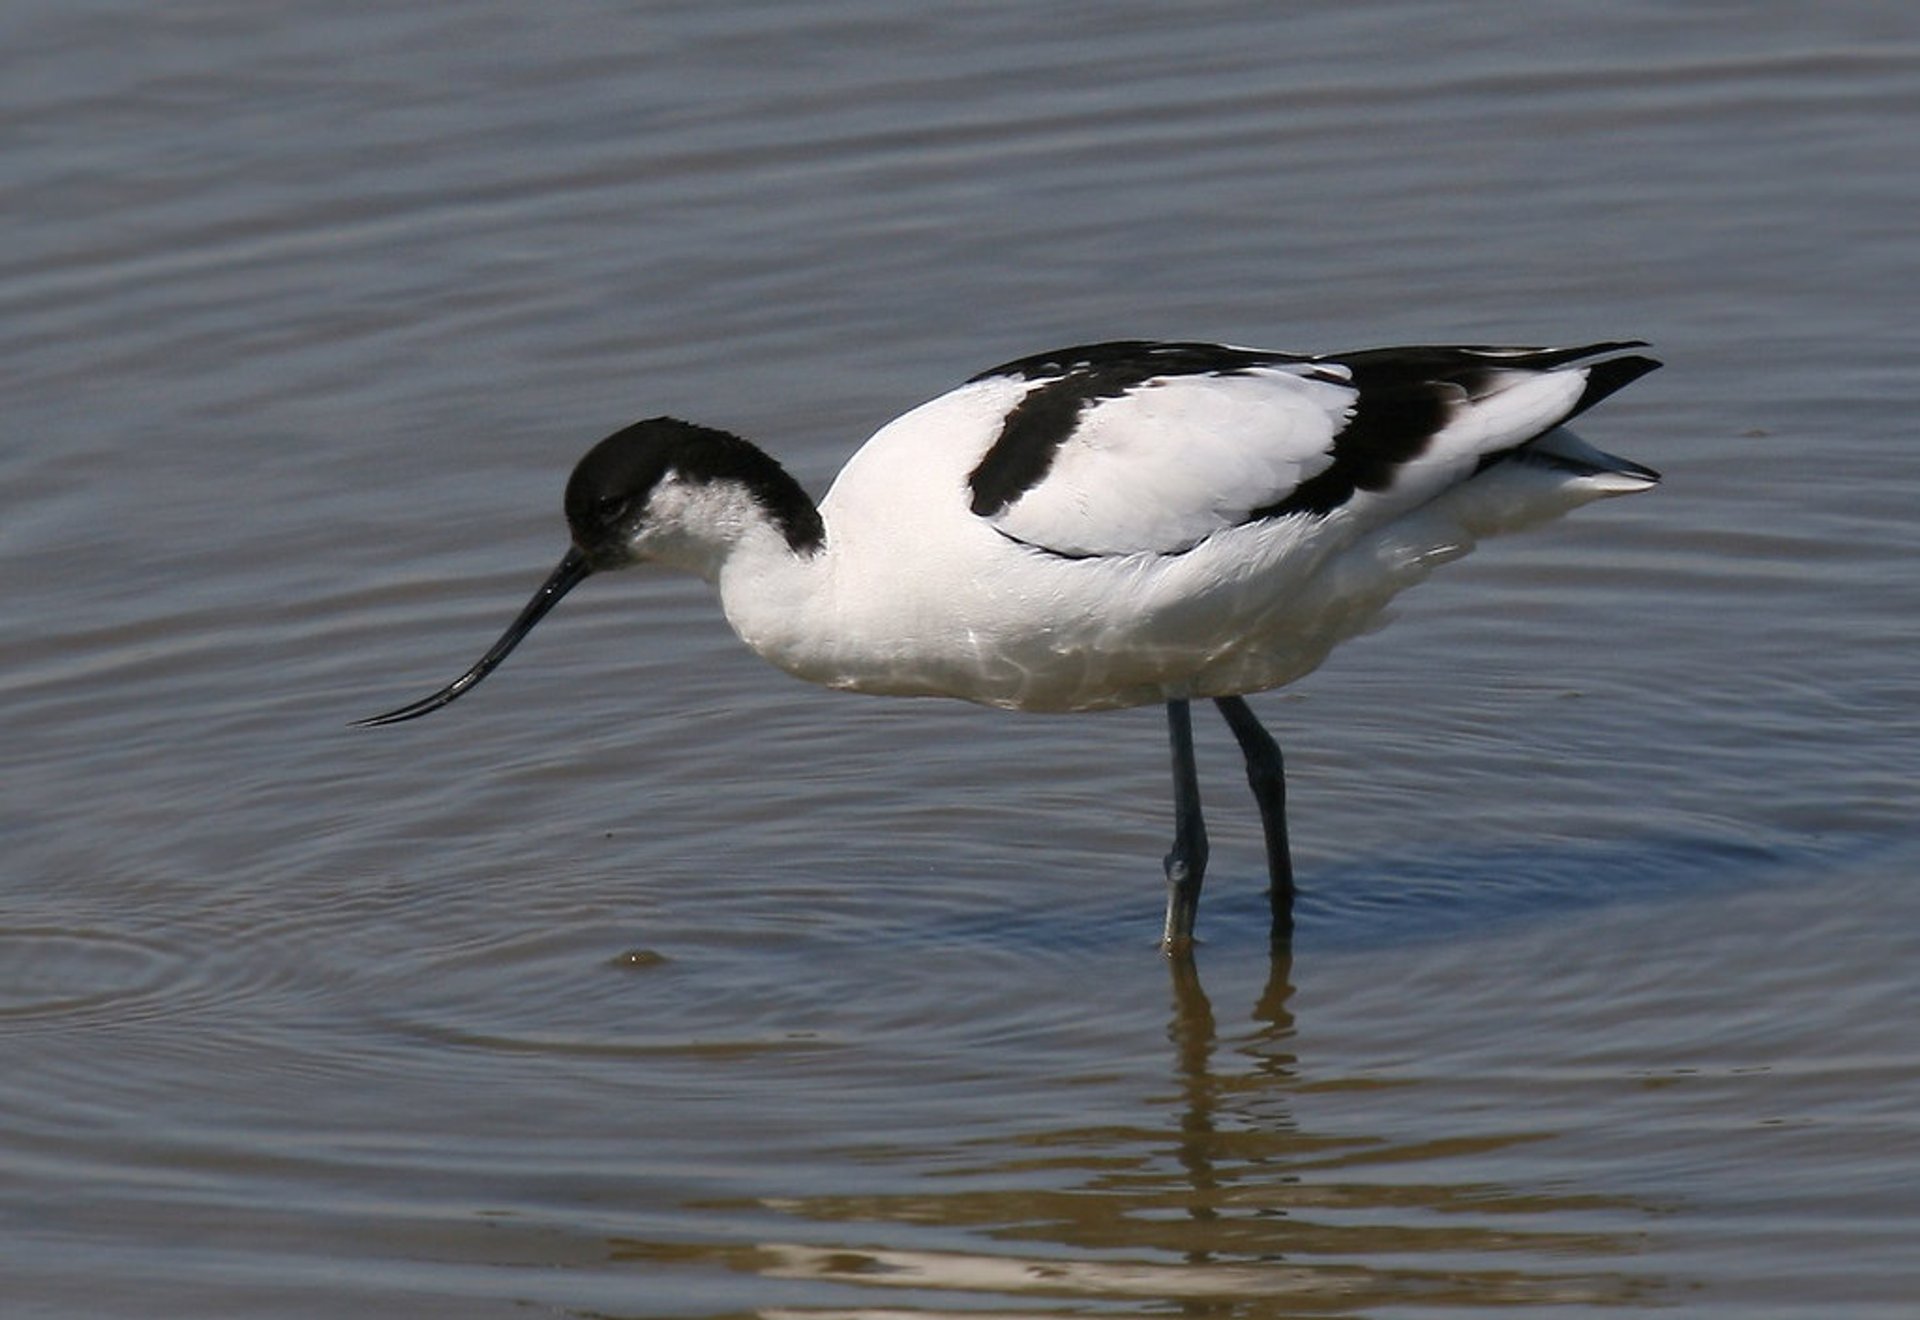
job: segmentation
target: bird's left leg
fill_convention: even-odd
[[[1202,816],[1188,700],[1180,699],[1166,703],[1173,767],[1175,819],[1175,843],[1164,861],[1169,891],[1161,949],[1171,955],[1189,948],[1208,854],[1208,845]]]
[[[1270,877],[1271,941],[1276,947],[1288,944],[1294,930],[1292,910],[1295,891],[1285,815],[1285,787],[1284,764],[1279,746],[1242,697],[1234,696],[1214,700],[1238,740],[1246,760],[1248,779],[1261,816]]]

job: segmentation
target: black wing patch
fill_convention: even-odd
[[[1459,385],[1365,368],[1355,369],[1351,382],[1358,391],[1347,423],[1332,439],[1330,465],[1302,482],[1281,500],[1251,510],[1249,522],[1300,513],[1325,515],[1345,504],[1358,491],[1379,491],[1390,485],[1398,468],[1422,455],[1433,436],[1447,424],[1457,403],[1465,400]]]
[[[1644,346],[1643,341],[1613,341],[1565,349],[1423,346],[1376,349],[1326,355],[1315,360],[1347,367],[1357,398],[1346,426],[1333,438],[1332,464],[1277,502],[1251,511],[1251,520],[1300,513],[1324,515],[1342,506],[1358,492],[1386,490],[1399,467],[1418,458],[1462,407],[1496,390],[1501,379],[1514,371],[1546,372],[1603,353]],[[1565,422],[1659,365],[1651,358],[1630,355],[1589,366],[1586,387],[1578,401],[1554,426]],[[1483,456],[1480,469],[1513,450]]]

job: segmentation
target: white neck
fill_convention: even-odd
[[[814,681],[824,681],[834,632],[824,617],[834,558],[832,542],[798,549],[764,504],[746,485],[726,480],[699,482],[668,480],[655,489],[649,503],[646,532],[635,548],[646,559],[693,573],[716,585],[726,619],[743,642],[774,665]]]
[[[781,532],[764,516],[735,540],[713,575],[727,621],[743,642],[768,661],[803,678],[824,682],[823,664],[834,644],[833,631],[828,619],[834,556],[831,543],[807,553],[795,551]]]

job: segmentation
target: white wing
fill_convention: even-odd
[[[1068,555],[1111,555],[1143,551],[1178,553],[1223,528],[1247,521],[1254,510],[1274,502],[1333,464],[1332,443],[1352,405],[1352,389],[1285,368],[1261,368],[1238,376],[1158,376],[1118,396],[1092,399],[1079,410],[1071,433],[1060,442],[1043,477],[989,518],[1000,531],[1023,542]]]
[[[1265,518],[1302,517],[1378,520],[1414,507],[1529,443],[1656,364],[1639,356],[1583,361],[1628,346],[1608,343],[1575,350],[1448,348],[1385,349],[1315,358],[1207,345],[1126,343],[1090,346],[1010,364],[975,379],[1024,376],[1027,388],[1006,415],[999,435],[970,475],[973,511],[1005,535],[1039,549],[1070,557],[1181,553],[1222,529]]]

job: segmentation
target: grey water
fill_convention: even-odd
[[[979,4],[139,5],[18,0],[0,18],[0,508],[0,1313],[10,1317],[735,1317],[1598,1313],[1909,1316],[1920,1292],[1920,455],[1913,410],[1920,347],[1920,21],[1906,5]],[[565,547],[558,492],[576,455],[634,417],[671,412],[756,437],[816,492],[879,423],[996,361],[1061,344],[1128,336],[1210,338],[1286,349],[1645,337],[1668,365],[1585,419],[1589,440],[1663,470],[1665,483],[1453,564],[1306,682],[1255,701],[1288,750],[1302,906],[1291,957],[1267,953],[1259,833],[1225,728],[1199,726],[1215,856],[1191,967],[1155,952],[1170,807],[1158,713],[1046,719],[810,690],[739,648],[700,583],[638,572],[588,584],[459,707],[393,730],[345,726],[445,683],[494,638]]]

